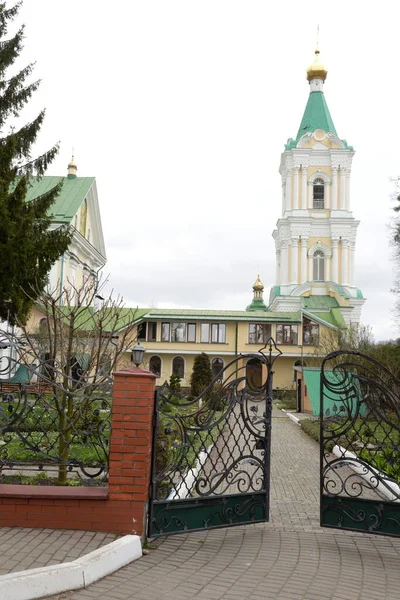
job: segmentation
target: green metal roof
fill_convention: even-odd
[[[255,311],[259,310],[263,311],[267,311],[267,307],[265,304],[263,299],[253,299],[250,305],[246,307],[246,311]]]
[[[263,310],[245,311],[236,311],[192,309],[146,309],[146,320],[155,319],[164,319],[169,320],[173,319],[182,320],[189,320],[187,319],[199,320],[250,321],[257,320],[267,322],[301,322],[301,316],[300,312],[272,312]]]
[[[314,309],[330,309],[339,306],[337,300],[330,296],[322,295],[320,296],[314,296],[302,297],[302,303],[304,308],[313,310]]]
[[[326,322],[326,323],[335,327],[346,327],[345,322],[339,308],[335,308],[328,312],[321,312],[313,311],[312,313],[308,313],[310,317],[314,316],[320,320]]]
[[[320,368],[303,368],[304,381],[307,388],[307,393],[311,404],[313,415],[320,416],[321,374]],[[333,388],[328,390],[324,385],[324,414],[332,416],[339,413],[345,399],[348,405],[351,406],[351,401],[355,403],[356,397],[350,398],[345,392],[341,393],[337,393]],[[341,381],[341,375],[334,372],[325,370],[324,373],[327,381],[336,385],[339,390],[343,390],[343,386],[340,385]],[[355,389],[360,390],[358,381],[352,376],[351,378],[354,383]],[[360,414],[365,413],[365,405],[360,406]]]
[[[64,178],[62,190],[49,211],[53,221],[67,224],[70,223],[87,195],[90,188],[95,180],[95,177],[75,177],[73,178]],[[57,185],[62,178],[58,176],[45,176],[38,181],[33,178],[27,194],[26,201],[32,200],[47,192]]]
[[[305,133],[313,132],[317,129],[321,129],[327,132],[331,132],[337,136],[337,133],[326,102],[323,92],[311,92],[309,96],[305,111],[296,138],[297,142]]]
[[[330,132],[337,136],[337,133],[328,107],[323,92],[315,92],[310,93],[304,113],[297,135],[295,139],[290,138],[285,146],[288,150],[296,147],[298,142],[302,136],[309,132],[313,132],[317,129],[321,129],[326,132]],[[352,150],[353,148],[347,145],[346,139],[341,141],[344,143],[345,148]]]
[[[128,308],[107,308],[100,312],[98,308],[90,307],[82,307],[76,310],[75,324],[76,328],[85,331],[91,331],[96,328],[96,315],[102,318],[102,330],[107,333],[115,331],[116,332],[141,319],[150,309]],[[68,314],[72,308],[65,306],[59,306],[58,310],[65,313],[65,319],[68,323]],[[40,305],[36,305],[38,309],[45,313],[44,309]]]

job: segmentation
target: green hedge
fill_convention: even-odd
[[[320,424],[319,420],[303,419],[300,422],[302,430],[313,439],[318,442],[320,441]],[[333,440],[325,443],[325,447],[328,451],[332,451],[334,444]]]

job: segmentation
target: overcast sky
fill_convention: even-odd
[[[19,21],[26,24],[25,62],[37,60],[35,75],[44,81],[27,111],[28,116],[44,106],[48,112],[37,150],[44,150],[60,139],[62,151],[47,174],[64,175],[74,146],[79,176],[96,176],[110,273],[112,284],[129,305],[229,309],[244,309],[252,297],[251,287],[259,271],[268,296],[275,274],[275,252],[271,234],[281,210],[280,156],[287,138],[296,136],[309,93],[305,72],[313,57],[318,22],[321,54],[329,72],[325,87],[326,99],[339,136],[355,147],[350,198],[355,218],[360,219],[356,250],[356,284],[367,298],[361,321],[372,326],[376,339],[396,338],[392,314],[394,299],[390,291],[393,279],[387,228],[391,216],[390,177],[400,174],[398,143],[400,137],[398,19],[400,10],[397,2],[337,1],[333,12],[331,2],[190,0],[26,0]]]

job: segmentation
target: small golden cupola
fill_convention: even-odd
[[[315,58],[313,62],[307,70],[307,80],[310,81],[316,79],[321,79],[323,82],[326,79],[328,72],[320,58],[320,52],[318,48],[315,51]]]
[[[256,298],[262,298],[262,294],[264,290],[264,286],[260,279],[260,277],[258,273],[257,278],[253,286],[254,296]]]
[[[78,168],[74,158],[74,156],[73,154],[70,162],[68,165],[68,179],[76,178],[77,176],[77,170]]]
[[[245,309],[249,311],[258,310],[268,310],[264,302],[263,297],[264,286],[258,274],[256,280],[253,286],[253,299],[250,305]]]

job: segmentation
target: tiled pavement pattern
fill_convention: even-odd
[[[210,531],[169,537],[159,542],[159,547],[148,555],[82,591],[59,595],[56,600],[210,600],[276,600],[398,600],[400,596],[400,539],[353,533],[320,528],[318,522],[319,493],[318,488],[319,447],[282,413],[274,411],[272,435],[271,523]]]
[[[78,531],[14,528],[0,528],[0,575],[18,571],[71,561],[113,541],[117,536],[110,534]]]

